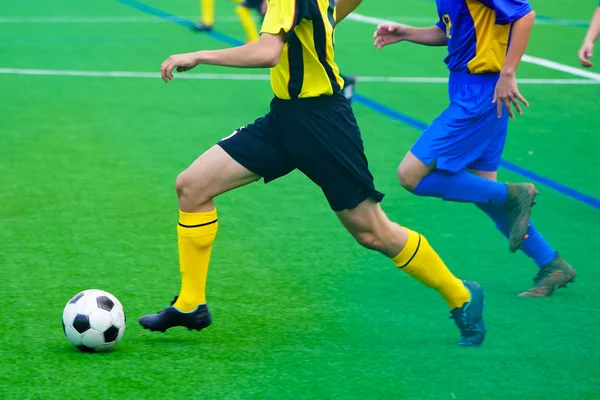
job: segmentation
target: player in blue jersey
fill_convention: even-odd
[[[374,45],[380,49],[389,44],[405,41],[432,46],[448,46],[448,54],[445,61],[450,71],[449,86],[450,105],[422,134],[399,165],[398,173],[401,185],[416,195],[438,197],[446,200],[473,203],[493,219],[497,227],[509,240],[509,248],[513,253],[520,248],[537,263],[539,270],[534,280],[534,286],[520,296],[548,296],[574,279],[576,272],[545,240],[530,221],[530,215],[537,191],[532,184],[508,184],[497,182],[497,172],[506,138],[509,117],[522,113],[521,105],[529,105],[518,89],[515,74],[528,42],[535,15],[527,0],[436,0],[439,20],[435,26],[422,28],[385,24],[379,26],[374,34]]]
[[[583,67],[593,67],[593,63],[589,60],[593,56],[594,44],[600,35],[600,2],[598,7],[597,7],[595,12],[590,23],[590,26],[585,37],[581,48],[579,52],[579,59]]]

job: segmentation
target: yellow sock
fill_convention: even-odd
[[[258,41],[259,37],[257,26],[254,20],[250,9],[242,5],[238,5],[236,8],[236,12],[240,20],[248,38],[248,42],[253,42]]]
[[[208,26],[213,26],[215,17],[214,18],[215,8],[214,0],[200,0],[201,14],[202,15],[201,19],[201,23]]]
[[[416,232],[407,229],[408,233],[408,240],[404,248],[393,260],[396,266],[412,277],[425,285],[438,291],[451,308],[459,307],[470,300],[470,293],[461,281],[452,274],[443,261],[427,241],[425,237]]]
[[[179,212],[178,239],[180,269],[182,282],[179,296],[174,305],[178,310],[185,312],[193,311],[200,304],[206,303],[206,282],[212,246],[216,236],[218,225],[216,208],[209,212],[193,213]]]

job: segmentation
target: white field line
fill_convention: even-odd
[[[593,80],[600,81],[600,74],[587,71],[549,60],[537,57],[527,55],[523,55],[522,61],[544,67],[550,69],[562,72],[576,76]],[[375,25],[389,23],[399,23],[390,20],[366,16],[357,13],[353,13],[348,16],[348,18],[354,21]],[[576,50],[574,50],[574,58],[575,54]]]
[[[62,16],[58,17],[0,17],[0,24],[67,24],[71,23],[76,24],[92,24],[115,23],[163,23],[170,22],[169,18],[146,17],[135,16],[125,17],[111,17],[107,16],[99,17],[73,17]],[[223,16],[214,18],[216,22],[239,22],[238,18],[234,16]],[[187,17],[183,17],[193,21],[198,19],[198,16],[189,16]]]
[[[128,16],[120,17],[109,16],[91,17],[61,16],[51,17],[38,16],[40,17],[0,17],[0,24],[67,24],[72,23],[76,24],[121,23],[145,23],[168,22],[170,21],[161,18],[153,17]],[[435,23],[435,16],[429,17],[393,16],[388,19],[404,23],[431,24]],[[574,24],[580,24],[587,23],[590,21],[576,20],[550,20],[540,19],[534,23],[541,25],[571,26]],[[240,20],[234,16],[221,16],[216,18],[216,22],[236,22]],[[348,18],[360,22],[368,22],[358,20],[357,15],[364,18],[371,19],[370,17],[360,16],[360,14],[353,14]],[[194,20],[199,16],[186,16],[187,19]],[[379,23],[380,19],[374,18],[372,23]]]
[[[587,71],[556,62],[549,60],[527,55],[523,55],[522,61],[526,62],[558,71],[564,72],[572,75],[590,79],[597,81],[600,81],[600,74]],[[574,56],[575,58],[577,49],[575,49]]]
[[[91,77],[139,78],[147,78],[160,79],[160,73],[156,72],[141,72],[119,71],[94,71],[72,70],[56,70],[34,69],[24,69],[0,68],[0,74],[19,75],[66,76]],[[246,74],[199,74],[187,73],[185,74],[176,74],[177,79],[221,80],[238,80],[249,81],[253,80],[268,81],[270,75]]]
[[[384,24],[397,24],[406,26],[406,25],[396,20],[388,19],[384,19],[375,17],[371,17],[353,12],[346,17],[347,19],[358,22],[375,25]],[[429,20],[432,25],[436,22],[435,18]],[[401,19],[403,18],[398,18]]]
[[[366,76],[362,77],[358,76],[357,79],[359,83],[366,82],[376,82],[399,83],[447,83],[449,78],[425,77],[378,77]],[[517,81],[521,84],[554,85],[593,85],[600,84],[600,81],[598,81],[587,79],[520,79]]]
[[[0,68],[0,75],[23,75],[56,76],[95,77],[132,78],[145,78],[160,79],[160,73],[156,72],[112,71],[56,70],[34,69]],[[262,81],[269,81],[269,75],[265,74],[230,74],[186,73],[186,74],[176,74],[177,79],[212,80]],[[433,84],[447,83],[449,79],[441,77],[392,77],[358,76],[358,81],[362,83],[425,83]],[[600,81],[581,79],[521,79],[518,83],[527,84],[556,85],[589,85],[600,84]]]

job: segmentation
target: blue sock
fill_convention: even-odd
[[[557,252],[548,244],[530,220],[530,225],[528,229],[526,238],[523,242],[521,249],[528,257],[532,258],[539,267],[541,267],[551,262],[557,256]],[[484,212],[496,223],[496,227],[502,232],[504,236],[508,238],[509,234],[508,229],[508,221],[501,208],[486,204],[475,204]]]
[[[449,201],[491,204],[499,206],[503,205],[506,199],[507,193],[507,189],[505,184],[486,179],[465,171],[454,173],[440,170],[436,170],[431,173],[422,179],[414,189],[412,193],[422,196],[438,197]]]

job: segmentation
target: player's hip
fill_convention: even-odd
[[[499,78],[499,73],[473,74],[466,72],[457,72],[451,71],[449,79],[448,92],[451,103],[460,105],[471,114],[478,114],[488,112],[496,107],[492,102],[496,85]]]
[[[271,102],[269,114],[273,121],[275,130],[281,135],[301,135],[308,130],[319,132],[325,134],[332,131],[340,130],[359,131],[357,123],[351,106],[349,102],[339,91],[331,95],[324,95],[316,97],[301,98],[286,100],[275,97]]]
[[[508,117],[498,118],[495,110],[485,113],[474,113],[470,110],[464,109],[453,104],[440,115],[422,134],[413,146],[411,150],[415,156],[428,165],[436,159],[438,168],[455,172],[467,168],[474,168],[474,161],[497,167],[507,137]]]

